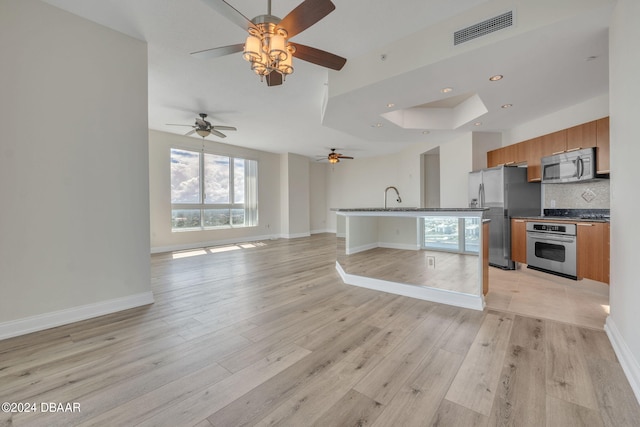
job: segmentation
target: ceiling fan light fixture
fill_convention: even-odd
[[[244,48],[243,58],[250,62],[256,61],[261,59],[261,51],[262,53],[261,46],[262,42],[260,38],[253,35],[249,35],[246,40]]]
[[[295,51],[295,47],[287,42],[287,32],[280,28],[276,28],[275,23],[266,21],[268,22],[255,22],[256,27],[249,30],[250,33],[245,42],[243,58],[251,63],[251,69],[262,78],[269,75],[274,71],[279,73],[284,76],[293,73],[292,58]],[[265,19],[270,16],[261,16]]]
[[[277,35],[272,35],[269,39],[269,45],[268,54],[270,59],[274,61],[283,61],[285,60],[290,56],[286,48],[286,40],[284,36],[280,34],[275,34]]]
[[[294,50],[290,50],[290,52],[287,57],[283,60],[279,62],[278,70],[284,75],[292,74],[294,70],[292,65],[293,51]]]
[[[198,135],[204,138],[205,137],[207,137],[210,133],[210,131],[206,129],[197,129],[195,130]]]
[[[339,159],[336,157],[329,157],[329,163],[334,164],[339,162]]]

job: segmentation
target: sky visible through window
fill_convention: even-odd
[[[171,149],[171,203],[207,203],[211,204],[222,203],[230,203],[229,181],[230,177],[230,158],[206,153],[204,159],[204,191],[205,199],[200,201],[200,164],[199,153],[185,150]],[[241,194],[236,194],[237,199],[239,195],[242,200],[236,200],[236,203],[242,203],[244,198],[244,159],[234,159],[236,168],[234,181],[236,193],[239,189]]]

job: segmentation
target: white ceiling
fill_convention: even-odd
[[[191,52],[244,42],[245,32],[199,0],[44,0],[49,3],[148,43],[149,79],[149,128],[174,133],[185,133],[188,128],[167,126],[171,123],[192,124],[198,113],[207,112],[213,125],[237,126],[238,132],[228,132],[225,140],[211,136],[207,139],[278,153],[290,152],[312,157],[324,154],[330,147],[339,147],[342,154],[366,157],[397,151],[408,144],[433,138],[440,141],[463,131],[500,131],[608,92],[608,49],[607,28],[612,1],[590,0],[591,8],[533,25],[521,10],[531,10],[531,2],[554,4],[552,0],[333,0],[337,10],[291,40],[345,57],[348,61],[343,71],[335,72],[294,58],[295,71],[281,86],[269,87],[250,71],[248,63],[238,54],[207,60],[190,57]],[[402,38],[428,36],[430,29],[449,21],[464,22],[461,28],[494,16],[496,5],[514,9],[517,25],[490,35],[491,43],[472,41],[459,52],[451,50],[430,62],[414,66],[404,64],[396,75],[388,75],[362,86],[346,84],[365,63],[385,52],[393,62],[395,52],[402,49]],[[462,94],[478,94],[488,112],[454,130],[403,129],[380,116],[396,108],[406,109]],[[267,0],[227,0],[248,18],[267,13]],[[302,0],[273,0],[272,14],[282,18]],[[488,77],[497,73],[506,76],[500,83],[490,83]],[[334,96],[331,91],[337,79],[342,91]],[[328,89],[330,98],[323,116],[323,104]],[[449,86],[455,89],[449,94],[440,93],[440,89]],[[506,103],[514,104],[508,110],[499,107]],[[522,2],[529,3],[528,8],[517,9]]]

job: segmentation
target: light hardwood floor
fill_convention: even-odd
[[[335,270],[335,236],[323,234],[306,238],[273,241],[151,256],[155,304],[0,342],[0,402],[78,402],[82,411],[73,413],[0,413],[0,426],[237,426],[241,425],[336,426],[477,426],[500,425],[527,426],[639,426],[640,408],[603,331],[499,310],[473,311],[344,285]]]

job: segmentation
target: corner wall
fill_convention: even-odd
[[[309,158],[291,153],[281,154],[281,207],[282,211],[281,224],[281,231],[282,237],[289,238],[305,237],[310,235],[310,213]]]
[[[617,355],[638,400],[640,401],[640,335],[638,331],[638,306],[640,302],[640,281],[638,277],[637,257],[639,232],[638,221],[637,182],[637,160],[640,156],[640,145],[638,141],[638,118],[640,114],[638,75],[640,75],[640,54],[637,48],[640,37],[640,3],[636,0],[618,0],[612,18],[610,29],[610,96],[611,182],[611,261],[610,314],[607,320],[606,329]]]
[[[154,302],[150,286],[147,107],[147,59],[146,44],[41,2],[32,0],[0,1],[0,164],[0,193],[3,207],[0,214],[0,339]]]

